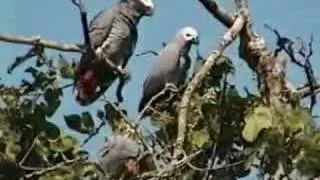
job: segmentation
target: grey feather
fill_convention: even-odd
[[[137,25],[139,21],[142,16],[136,11],[130,8],[126,3],[119,3],[113,8],[104,12],[102,12],[94,19],[90,28],[90,36],[94,49],[100,48],[107,57],[114,63],[117,65],[122,65],[127,63],[126,61],[130,58],[135,49],[138,37]]]
[[[96,48],[102,44],[104,40],[110,32],[113,23],[115,18],[115,16],[118,10],[118,6],[116,6],[110,9],[105,9],[99,12],[93,19],[90,23],[89,28],[89,34],[92,46],[92,48],[96,49]]]
[[[134,141],[126,137],[118,135],[114,135],[113,140],[104,144],[103,148],[100,150],[99,159],[99,163],[104,172],[110,176],[113,176],[117,171],[122,166],[131,158],[135,159],[139,156],[140,150],[141,147]]]
[[[106,90],[107,90],[117,77],[108,67],[104,60],[108,59],[117,66],[126,67],[130,58],[135,50],[138,38],[138,33],[137,26],[140,20],[144,16],[151,16],[154,8],[152,2],[153,1],[146,1],[149,3],[145,4],[137,0],[119,1],[113,8],[99,12],[93,19],[90,24],[89,30],[89,34],[92,46],[96,53],[98,58],[94,59],[87,54],[83,54],[80,61],[80,76],[84,75],[88,69],[93,70],[97,77],[100,88],[103,92],[96,92],[96,94],[101,94]],[[77,100],[83,105],[91,104],[98,96],[93,97],[92,94],[90,99],[81,98],[81,96],[77,96]],[[123,79],[120,79],[119,91],[120,93],[125,83]]]
[[[177,86],[184,82],[184,81],[187,76],[188,69],[190,68],[191,60],[188,54],[192,43],[194,42],[193,40],[198,38],[196,31],[192,28],[195,37],[189,40],[183,39],[185,38],[182,33],[186,32],[184,27],[172,41],[163,48],[160,52],[143,84],[143,95],[141,100],[139,104],[138,111],[140,112],[148,102],[149,100],[163,89],[168,82]]]

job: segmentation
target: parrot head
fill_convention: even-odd
[[[199,35],[196,29],[192,27],[188,26],[187,26],[183,28],[178,32],[177,36],[181,37],[187,42],[192,42],[190,43],[194,44],[198,45],[199,43]]]
[[[133,3],[135,9],[139,11],[142,15],[147,16],[152,16],[154,13],[155,7],[152,1],[153,0],[123,0],[126,1],[130,3]]]

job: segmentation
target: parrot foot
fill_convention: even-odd
[[[122,68],[121,66],[118,66],[119,70],[120,68],[123,73],[123,77],[122,78],[126,81],[130,79],[131,78],[131,74],[128,68],[124,67],[126,68]]]
[[[127,68],[123,68],[124,76],[120,76],[119,79],[119,84],[116,91],[116,96],[119,103],[122,103],[124,99],[123,100],[122,91],[123,89],[126,84],[130,78],[131,76],[129,70]],[[119,69],[122,69],[120,68],[122,67],[118,66]]]
[[[178,86],[176,86],[172,83],[166,83],[165,85],[165,89],[167,89],[173,92],[178,92],[179,91],[177,87]]]

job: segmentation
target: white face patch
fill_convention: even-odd
[[[153,0],[138,0],[146,7],[152,9],[154,9],[154,5],[152,1]]]
[[[182,34],[183,38],[187,41],[188,41],[198,38],[198,33],[196,29],[192,27],[188,26],[180,30],[179,34]]]

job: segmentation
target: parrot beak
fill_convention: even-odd
[[[155,10],[154,7],[151,7],[147,9],[144,14],[146,15],[144,16],[151,16],[149,17],[153,16]]]
[[[192,44],[199,45],[200,44],[200,40],[199,37],[194,38],[192,40]]]

